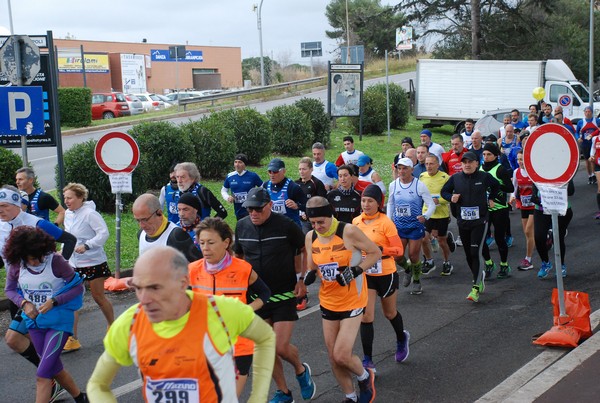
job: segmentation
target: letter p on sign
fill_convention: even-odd
[[[0,135],[41,135],[45,133],[44,120],[44,104],[42,87],[0,87]]]

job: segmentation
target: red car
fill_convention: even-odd
[[[107,93],[96,93],[92,94],[92,119],[96,120],[101,119],[111,119],[117,117],[130,116],[131,112],[124,94],[113,92]]]

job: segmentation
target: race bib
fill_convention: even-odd
[[[477,207],[461,207],[461,219],[470,221],[471,220],[476,220],[480,218],[479,209],[479,207],[475,206]]]
[[[234,203],[240,204],[245,202],[247,198],[247,192],[242,192],[240,193],[234,193]]]
[[[200,403],[199,394],[198,382],[196,379],[184,378],[174,378],[158,380],[152,380],[149,376],[146,379],[145,395],[148,402],[157,403]]]
[[[177,203],[169,203],[169,213],[174,214],[178,214],[178,212]]]
[[[531,195],[527,195],[525,196],[521,195],[520,198],[522,207],[530,207],[534,205],[531,201]]]
[[[380,258],[374,265],[365,271],[368,274],[379,274],[383,273],[382,264],[382,259]]]
[[[52,289],[27,289],[23,290],[26,299],[32,303],[37,307],[35,308],[40,308],[46,301],[52,297]]]
[[[339,265],[336,261],[331,263],[323,264],[318,266],[323,280],[328,281],[336,281],[335,279],[338,272]]]
[[[272,209],[273,212],[281,214],[285,214],[286,212],[285,201],[283,200],[277,200],[273,202]]]
[[[396,206],[395,210],[396,216],[404,217],[408,217],[411,216],[411,209],[409,205],[398,205],[400,206]]]

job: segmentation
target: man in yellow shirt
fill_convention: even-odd
[[[131,283],[140,302],[127,310],[112,324],[104,340],[105,351],[98,361],[88,384],[88,397],[91,402],[117,402],[110,388],[110,384],[121,366],[137,365],[141,373],[143,382],[142,393],[146,402],[154,402],[176,393],[183,401],[196,402],[237,402],[235,383],[235,370],[232,357],[232,348],[239,335],[255,341],[255,345],[251,395],[248,402],[266,402],[275,356],[275,336],[270,326],[253,313],[252,308],[236,299],[219,296],[205,296],[189,291],[188,261],[183,254],[169,246],[158,246],[149,250],[139,257],[134,267]]]
[[[455,247],[453,234],[447,230],[450,220],[449,203],[444,199],[440,197],[440,192],[443,186],[451,176],[446,173],[439,170],[439,160],[435,155],[429,154],[425,160],[426,172],[421,173],[419,180],[425,184],[431,194],[436,207],[435,211],[429,220],[425,222],[426,235],[422,244],[422,248],[424,256],[422,274],[425,275],[432,271],[436,268],[432,255],[432,243],[438,242],[444,258],[441,275],[448,276],[452,273],[453,267],[449,260],[450,253],[454,251]],[[423,205],[423,212],[427,212],[427,206]]]

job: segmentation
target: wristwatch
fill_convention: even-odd
[[[83,245],[86,251],[89,250],[90,250],[90,248],[85,242]]]
[[[54,298],[51,298],[53,306],[56,307],[58,304],[58,300],[57,302],[56,298],[52,297]]]

